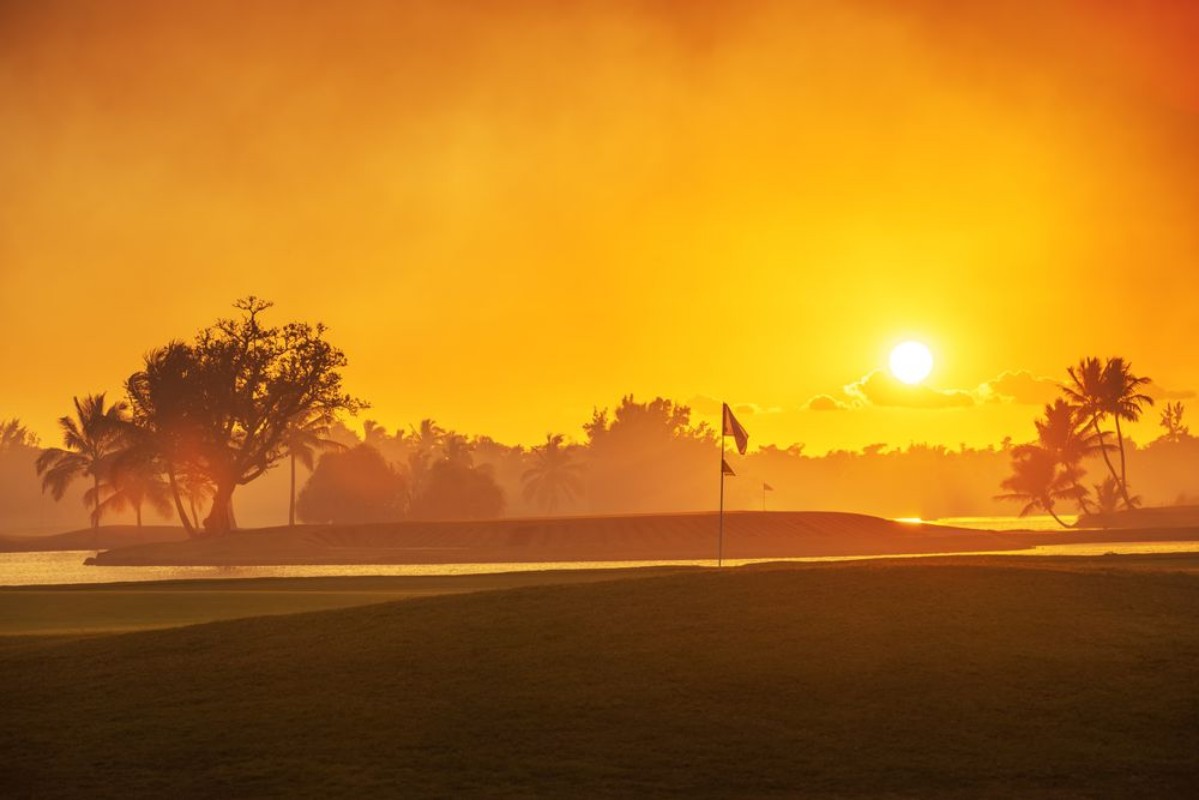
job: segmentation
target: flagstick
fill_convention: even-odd
[[[724,422],[722,417],[721,429],[722,427],[721,444],[720,469],[720,488],[719,521],[718,556],[718,568],[722,567],[723,547],[723,509],[724,505],[723,498],[725,475],[724,462],[725,464],[725,443]]]

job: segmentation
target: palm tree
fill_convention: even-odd
[[[1022,518],[1038,508],[1048,512],[1062,527],[1070,527],[1056,515],[1055,507],[1058,500],[1077,500],[1081,487],[1077,486],[1077,477],[1068,470],[1060,470],[1056,457],[1050,451],[1035,445],[1023,445],[1013,450],[1012,475],[1001,482],[1000,487],[1009,491],[1005,494],[997,495],[995,499],[1020,501],[1026,504],[1019,513]]]
[[[314,468],[315,454],[317,450],[345,449],[340,443],[327,438],[331,427],[330,423],[325,415],[320,414],[295,419],[285,432],[283,441],[285,451],[289,454],[290,468],[289,525],[294,528],[296,515],[296,464],[298,460],[310,473]]]
[[[1118,481],[1109,474],[1102,483],[1095,485],[1097,511],[1101,514],[1110,514],[1117,511],[1121,500],[1121,494]],[[1139,502],[1139,498],[1133,497],[1133,503]]]
[[[1161,413],[1159,423],[1165,431],[1162,437],[1166,442],[1180,442],[1189,438],[1189,427],[1182,422],[1185,408],[1181,402],[1175,403],[1167,403]]]
[[[0,453],[20,447],[37,447],[38,439],[16,417],[9,420],[0,421]]]
[[[142,509],[147,503],[162,516],[168,516],[172,510],[170,487],[162,476],[162,469],[154,460],[144,457],[144,452],[137,449],[130,449],[115,454],[108,471],[108,478],[106,483],[85,493],[85,502],[92,503],[97,495],[107,490],[109,496],[99,503],[101,512],[122,512],[130,509],[134,510],[137,528],[142,526]]]
[[[1100,437],[1087,432],[1089,425],[1085,420],[1080,420],[1073,407],[1060,397],[1054,403],[1045,405],[1044,417],[1034,421],[1038,436],[1038,445],[1051,454],[1064,473],[1072,477],[1078,493],[1077,499],[1082,513],[1091,513],[1086,500],[1087,490],[1079,482],[1085,471],[1081,466],[1082,460],[1098,451],[1112,446],[1103,443]]]
[[[1067,369],[1072,383],[1062,387],[1080,419],[1093,427],[1100,441],[1100,451],[1111,475],[1118,481],[1120,492],[1128,509],[1134,505],[1127,490],[1125,449],[1120,420],[1136,421],[1140,417],[1143,405],[1154,403],[1151,397],[1139,392],[1140,388],[1150,382],[1148,378],[1131,375],[1130,364],[1120,357],[1113,357],[1104,362],[1097,358],[1080,359],[1078,366]],[[1109,456],[1105,438],[1107,434],[1101,428],[1101,421],[1110,415],[1114,418],[1120,456],[1120,469],[1118,473]]]
[[[557,510],[560,497],[571,501],[582,492],[581,466],[573,461],[572,454],[562,446],[564,438],[562,434],[547,434],[546,442],[532,449],[534,464],[522,474],[523,494],[526,501],[535,501],[550,514]]]
[[[190,475],[193,487],[209,484],[204,468],[205,442],[193,418],[199,411],[199,399],[187,381],[192,364],[189,348],[181,342],[173,342],[146,355],[144,369],[130,376],[126,383],[126,390],[132,404],[132,424],[128,425],[130,445],[162,464],[177,514],[188,536],[197,537],[201,532],[195,516],[195,496],[191,497],[193,515],[189,517],[183,502],[186,492],[182,484],[185,475]]]
[[[191,464],[184,463],[175,476],[175,483],[171,494],[177,493],[181,501],[186,498],[190,512],[190,524],[194,530],[199,530],[201,525],[199,513],[200,507],[212,498],[215,492],[215,488],[204,473]]]
[[[1153,405],[1153,399],[1139,390],[1150,383],[1150,379],[1136,376],[1131,373],[1131,364],[1118,356],[1108,360],[1103,372],[1105,390],[1105,411],[1114,418],[1120,454],[1120,488],[1127,507],[1131,509],[1134,503],[1129,495],[1126,474],[1125,446],[1121,428],[1121,419],[1134,422],[1139,419],[1145,405]]]
[[[1105,400],[1107,389],[1104,378],[1104,366],[1100,358],[1081,358],[1078,364],[1067,369],[1071,383],[1061,387],[1081,423],[1093,427],[1100,444],[1100,451],[1112,477],[1119,477],[1108,455],[1108,447],[1105,437],[1107,433],[1101,429],[1100,423],[1105,415]]]
[[[421,420],[419,427],[413,427],[407,441],[412,449],[408,456],[409,476],[409,491],[414,495],[419,491],[427,473],[435,451],[442,448],[447,432],[431,418]]]
[[[59,425],[63,433],[64,448],[50,448],[42,452],[36,463],[37,474],[42,477],[43,491],[49,488],[55,500],[60,500],[69,486],[79,477],[90,476],[93,484],[84,502],[92,507],[91,523],[98,539],[98,528],[102,512],[100,496],[100,486],[112,456],[121,449],[127,405],[123,402],[105,407],[105,393],[73,399],[76,417],[66,416],[59,418]]]

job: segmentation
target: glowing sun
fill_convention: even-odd
[[[913,385],[919,383],[929,375],[933,365],[933,357],[928,347],[921,343],[913,341],[908,341],[897,345],[891,353],[889,363],[891,373],[899,380],[906,384]]]

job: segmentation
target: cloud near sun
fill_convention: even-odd
[[[807,405],[808,410],[819,411],[848,410],[873,406],[888,407],[937,409],[969,407],[986,403],[1002,403],[1037,405],[1049,402],[1059,395],[1059,383],[1053,379],[1037,376],[1025,371],[1005,372],[973,389],[940,389],[924,385],[906,385],[882,369],[872,371],[859,380],[843,387],[839,397],[826,393],[812,398]]]

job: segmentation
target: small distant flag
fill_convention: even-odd
[[[722,458],[722,471],[723,475],[730,476],[734,476],[736,474],[727,461]]]
[[[738,452],[742,455],[746,453],[748,438],[748,434],[741,424],[737,420],[733,414],[728,404],[724,402],[723,406],[722,435],[730,435],[734,437]]]
[[[774,487],[769,484],[765,482],[763,482],[763,491],[774,491]]]

